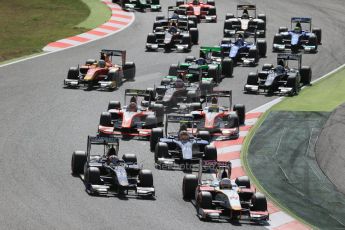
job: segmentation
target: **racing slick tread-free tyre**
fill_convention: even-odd
[[[237,177],[235,180],[236,185],[240,187],[244,187],[248,189],[250,189],[251,185],[250,184],[250,180],[248,176],[239,176],[241,177]]]
[[[267,49],[267,44],[266,40],[260,39],[262,40],[258,40],[257,43],[258,50],[260,58],[261,57],[266,57]]]
[[[322,32],[320,28],[313,28],[312,30],[312,34],[313,32],[316,36],[318,40],[318,44],[321,44],[322,36]]]
[[[187,63],[192,62],[197,59],[193,56],[187,56],[185,59],[186,64]]]
[[[142,169],[141,171],[140,169],[139,176],[139,182],[138,186],[143,187],[153,187],[153,176],[151,170],[146,169]]]
[[[225,20],[227,20],[235,17],[233,13],[226,13]]]
[[[310,67],[308,66],[302,66],[299,72],[300,72],[301,79],[301,83],[304,85],[310,85],[312,77],[312,71]]]
[[[177,7],[184,4],[184,0],[176,0],[176,5]]]
[[[118,101],[109,101],[108,106],[108,110],[112,110],[117,109],[117,110],[121,109],[121,103]]]
[[[288,28],[286,27],[279,27],[278,32],[278,33],[287,32],[288,32]]]
[[[126,164],[127,163],[136,164],[137,162],[137,158],[136,154],[128,153],[127,153],[123,155],[122,158]]]
[[[99,168],[95,167],[88,167],[86,170],[84,177],[85,178],[85,182],[88,183],[93,184],[95,185],[100,184],[100,172]]]
[[[215,146],[207,145],[206,147],[205,145],[204,155],[205,153],[204,160],[217,160],[217,150]]]
[[[206,209],[212,209],[212,194],[210,192],[206,191],[200,191],[197,196],[197,205],[199,208]]]
[[[233,60],[231,58],[227,57],[225,57],[222,61],[222,73],[224,76],[225,77],[229,78],[233,76]]]
[[[189,91],[187,92],[187,96],[186,96],[187,98],[187,102],[191,103],[195,102],[199,102],[200,101],[200,97],[199,99],[197,92],[194,90]]]
[[[262,71],[267,71],[273,68],[274,67],[273,64],[269,63],[265,63],[262,67]]]
[[[247,84],[250,85],[258,85],[258,74],[254,72],[250,72],[247,78]]]
[[[77,67],[70,67],[68,71],[67,78],[67,79],[78,80],[79,78],[79,68]]]
[[[156,35],[153,33],[149,33],[147,37],[147,43],[150,44],[155,44],[156,42]]]
[[[112,126],[111,121],[111,114],[108,112],[102,112],[100,118],[100,123],[98,123],[102,126],[104,126],[108,127]]]
[[[278,44],[282,45],[283,43],[283,36],[280,34],[276,34],[275,36],[274,34],[273,43],[274,44]]]
[[[239,119],[239,121],[240,125],[244,125],[245,121],[245,105],[241,104],[235,104],[233,107],[233,111],[236,111],[238,115]]]
[[[195,102],[191,103],[190,107],[190,111],[197,111],[202,110],[202,106],[200,102]]]
[[[211,140],[211,136],[209,131],[199,131],[197,135],[197,137],[203,140],[210,142]]]
[[[236,112],[231,112],[228,116],[228,121],[227,128],[234,128],[239,127],[240,123],[238,115]]]
[[[84,151],[74,151],[72,155],[71,164],[71,170],[73,175],[75,175],[83,173],[84,167],[84,165],[87,159],[86,152]]]
[[[124,78],[128,80],[134,80],[136,71],[136,67],[134,62],[126,62],[123,68],[124,72]]]
[[[198,183],[198,179],[196,175],[190,174],[188,174],[183,177],[183,182],[182,189],[183,199],[188,200],[189,200],[193,199],[195,195],[195,191],[197,187]]]
[[[207,0],[207,4],[210,5],[215,6],[215,1],[213,0]]]
[[[197,28],[190,28],[189,34],[190,32],[191,42],[194,44],[198,44],[199,38],[199,32]]]
[[[155,151],[155,148],[157,144],[158,143],[160,138],[163,138],[163,129],[159,128],[153,128],[151,132],[150,141],[150,148],[151,152]]]
[[[145,119],[145,127],[148,128],[156,128],[158,123],[157,117],[155,115],[149,114],[151,115],[147,115]]]
[[[267,201],[265,196],[261,193],[257,192],[252,197],[251,202],[252,200],[252,205],[251,210],[254,211],[267,211]]]
[[[260,19],[262,19],[265,23],[266,21],[266,15],[264,14],[258,14],[257,18]]]
[[[157,162],[158,158],[163,158],[168,156],[169,155],[168,148],[168,144],[163,142],[159,142],[156,144],[154,158],[155,158],[155,162]]]
[[[152,108],[152,109],[155,113],[157,120],[157,125],[159,126],[163,126],[164,120],[164,105],[160,104],[154,104]]]
[[[298,82],[298,78],[295,76],[288,76],[286,84],[286,87],[292,88],[293,90],[291,94],[291,95],[295,95],[293,94],[297,95],[299,91],[299,86],[300,82]]]
[[[210,65],[208,69],[208,73],[207,74],[208,78],[212,78],[214,82],[219,83],[220,81],[219,73],[218,68],[218,66]]]

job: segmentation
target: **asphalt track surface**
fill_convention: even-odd
[[[144,46],[147,34],[152,28],[152,23],[157,13],[136,13],[136,21],[127,29],[115,35],[81,46],[43,56],[0,68],[0,131],[0,147],[1,151],[0,166],[1,171],[0,178],[0,229],[191,229],[207,229],[242,228],[227,223],[212,224],[199,221],[195,215],[196,211],[192,205],[183,201],[181,195],[181,184],[183,173],[153,170],[157,197],[157,201],[92,197],[87,195],[80,179],[70,176],[70,160],[72,151],[76,149],[85,149],[87,134],[95,134],[100,114],[106,107],[109,100],[122,99],[126,87],[147,88],[159,83],[161,76],[167,73],[170,64],[184,59],[187,54],[144,53]],[[315,25],[323,29],[323,43],[317,55],[303,55],[304,64],[312,66],[314,80],[345,62],[345,56],[343,39],[345,35],[345,6],[342,0],[318,1],[297,1],[268,0],[257,2],[258,12],[266,13],[268,21],[268,33],[267,40],[270,48],[273,36],[279,26],[289,26],[290,16],[311,16]],[[72,90],[62,89],[62,82],[66,75],[69,67],[83,62],[88,58],[98,58],[98,51],[103,48],[127,49],[129,60],[134,60],[137,66],[136,82],[125,83],[121,89],[112,93],[94,91]],[[244,103],[249,111],[273,99],[272,97],[245,95],[241,92],[248,73],[257,69],[237,67],[234,73],[234,78],[222,81],[222,88],[233,89],[234,103]],[[223,20],[226,12],[233,12],[238,1],[219,0],[216,4],[219,17],[218,24],[203,24],[199,25],[200,35],[200,43],[204,45],[218,43],[222,36]],[[153,169],[153,155],[149,152],[147,143],[138,141],[121,142],[120,149],[122,153],[136,153],[140,162],[148,168]],[[269,47],[267,58],[259,63],[275,63],[276,56]],[[162,1],[163,9],[175,2]],[[261,228],[256,226],[242,225],[243,228]],[[194,47],[192,53],[197,55],[198,49]]]

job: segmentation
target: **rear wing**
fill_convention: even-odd
[[[294,54],[284,53],[281,53],[277,54],[277,64],[279,64],[281,60],[285,62],[286,61],[293,60],[298,62],[298,68],[300,69],[302,65],[302,55],[300,54]]]
[[[119,139],[115,137],[110,137],[92,136],[88,136],[87,145],[87,162],[91,161],[90,160],[90,157],[91,145],[103,145],[104,147],[103,152],[104,150],[103,155],[105,155],[106,149],[108,145],[115,145],[115,148],[117,152],[119,148]]]
[[[226,161],[208,160],[204,160],[200,159],[199,162],[198,180],[198,184],[201,184],[202,176],[202,172],[205,171],[216,173],[217,172],[219,168],[225,168],[229,169],[229,173],[231,174],[231,171],[232,165],[231,161]]]
[[[238,5],[237,6],[237,17],[238,15],[238,11],[242,10],[243,12],[247,11],[248,14],[248,11],[254,11],[254,18],[256,18],[256,5],[252,4],[240,4]]]
[[[127,96],[133,96],[137,98],[138,97],[149,97],[149,103],[151,103],[151,98],[155,97],[152,95],[152,91],[150,91],[146,89],[145,90],[139,89],[125,89],[125,92],[124,103],[126,103]]]
[[[232,106],[232,90],[220,90],[214,89],[212,92],[212,93],[207,94],[206,97],[206,106],[210,100],[215,97],[215,98],[219,99],[217,98],[229,98],[229,108],[233,107]]]
[[[192,115],[190,114],[168,114],[166,115],[165,124],[165,131],[166,135],[168,132],[168,123],[188,123],[192,124],[193,127],[194,123],[194,119]]]
[[[219,53],[220,57],[223,58],[223,55],[222,50],[220,46],[201,46],[200,49],[199,56],[204,58],[207,59],[209,53]]]
[[[309,31],[311,31],[312,18],[310,17],[292,17],[291,20],[291,29],[293,29],[293,25],[300,24],[309,24]]]
[[[102,49],[101,51],[101,55],[103,54],[104,56],[104,54],[111,57],[116,56],[120,56],[122,60],[122,65],[123,67],[126,61],[126,51],[124,50],[114,50],[106,49]]]

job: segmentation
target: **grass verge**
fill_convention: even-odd
[[[82,22],[75,26],[81,28],[92,29],[108,21],[111,16],[111,10],[106,5],[102,3],[100,5],[100,0],[80,0],[83,2],[88,6],[91,11],[88,17]]]
[[[345,68],[343,68],[328,77],[321,80],[311,86],[306,88],[302,90],[298,96],[286,98],[281,102],[276,105],[271,109],[275,110],[296,111],[322,111],[329,112],[333,110],[341,104],[345,102]]]

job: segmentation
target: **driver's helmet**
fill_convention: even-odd
[[[107,160],[108,160],[108,164],[112,163],[115,164],[119,161],[119,160],[118,156],[114,155],[110,155]]]
[[[281,65],[277,65],[275,68],[275,72],[278,74],[283,74],[285,71],[284,67]]]
[[[228,178],[223,178],[219,183],[220,190],[221,189],[232,189],[232,184],[230,179]]]
[[[294,28],[294,32],[297,33],[301,33],[301,27],[297,26]]]
[[[130,102],[135,102],[136,103],[137,102],[137,98],[134,96],[132,96],[130,100]]]
[[[211,100],[211,104],[213,105],[217,105],[218,104],[218,100],[217,97],[212,97]]]
[[[180,126],[179,132],[181,133],[183,131],[187,131],[187,125],[183,123],[181,123]]]
[[[196,64],[201,65],[202,65],[206,64],[206,60],[204,58],[200,57],[201,58],[197,59]]]
[[[182,79],[177,79],[175,82],[175,87],[178,88],[183,88],[185,84],[184,83]]]
[[[179,134],[179,138],[181,142],[188,142],[190,138],[190,137],[187,131],[181,131]]]
[[[199,0],[193,0],[193,5],[198,5],[199,4]]]
[[[116,151],[114,147],[115,146],[111,146],[108,150],[107,155],[107,157],[109,157],[113,155],[117,155]]]
[[[241,19],[249,19],[249,17],[248,13],[246,13],[244,12],[241,17]]]
[[[128,107],[128,110],[131,112],[136,112],[137,110],[137,104],[135,102],[131,102]]]

